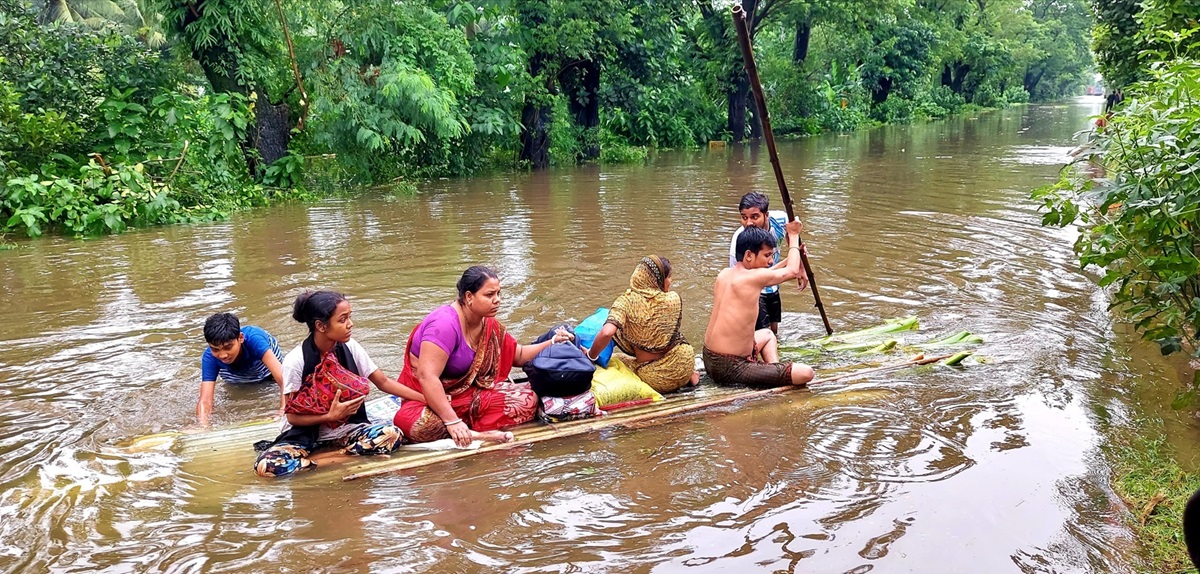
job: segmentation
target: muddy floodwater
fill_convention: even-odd
[[[713,279],[725,262],[742,192],[763,189],[779,204],[766,150],[753,147],[659,153],[646,165],[594,166],[421,183],[416,195],[382,193],[240,213],[227,222],[146,230],[88,241],[50,237],[0,254],[0,569],[13,572],[923,572],[1133,572],[1139,559],[1099,448],[1106,428],[1128,419],[1127,381],[1169,376],[1171,369],[1118,325],[1093,277],[1079,272],[1070,251],[1075,231],[1044,229],[1028,191],[1053,180],[1101,100],[1094,98],[781,143],[780,157],[801,217],[821,293],[835,329],[851,330],[914,314],[922,326],[906,343],[969,329],[987,340],[969,366],[919,369],[715,409],[656,426],[603,431],[344,484],[320,470],[288,480],[259,480],[250,469],[254,451],[245,444],[244,464],[215,472],[172,450],[129,451],[118,446],[131,438],[193,424],[205,317],[225,309],[275,334],[286,352],[302,341],[306,328],[290,319],[290,302],[304,288],[335,288],[353,303],[356,336],[386,373],[397,374],[407,334],[425,314],[453,297],[455,280],[468,264],[490,264],[502,275],[504,300],[500,318],[520,339],[532,339],[557,321],[578,321],[622,293],[637,258],[652,253],[670,257],[685,307],[684,334],[699,347],[709,312]],[[275,387],[217,385],[215,425],[228,425],[271,416]],[[783,288],[782,338],[796,341],[822,332],[810,295],[788,285]]]

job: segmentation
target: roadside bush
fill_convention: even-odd
[[[252,101],[237,94],[196,94],[162,62],[163,53],[147,49],[136,38],[70,24],[38,25],[32,11],[0,0],[0,232],[36,236],[53,229],[78,236],[120,232],[130,227],[217,218],[239,207],[265,204],[272,196],[249,180],[239,145],[250,126]]]
[[[1022,103],[1028,103],[1030,100],[1030,95],[1022,86],[1011,86],[1003,92],[1002,97],[1007,104]]]
[[[725,111],[696,84],[658,86],[629,86],[636,90],[636,96],[623,98],[625,106],[608,109],[602,116],[602,126],[611,133],[623,138],[633,145],[661,148],[684,148],[693,147],[715,137],[722,127]]]
[[[960,94],[956,93],[948,86],[939,84],[929,89],[927,96],[928,100],[939,107],[947,110],[951,113],[956,113],[967,103],[964,97]]]
[[[989,84],[985,84],[977,89],[973,98],[972,103],[982,107],[995,108],[1001,108],[1006,107],[1008,103],[1003,94],[995,87]]]
[[[548,130],[550,159],[552,164],[563,166],[576,164],[583,151],[583,131],[571,120],[566,101],[562,95],[551,96],[551,120]]]
[[[601,152],[600,159],[601,163],[633,163],[644,162],[648,156],[648,147],[632,145],[622,137],[617,136],[606,130],[600,130],[600,148]]]
[[[912,120],[916,106],[913,101],[897,96],[893,96],[872,108],[871,113],[872,118],[885,123],[902,123]]]
[[[1075,246],[1082,268],[1094,267],[1105,272],[1099,284],[1112,287],[1112,306],[1125,310],[1144,339],[1156,342],[1164,355],[1188,349],[1193,357],[1200,357],[1197,345],[1200,328],[1200,213],[1200,111],[1200,60],[1179,60],[1153,65],[1150,80],[1128,88],[1125,104],[1096,136],[1094,147],[1108,173],[1105,179],[1083,179],[1069,169],[1058,183],[1036,191],[1033,196],[1046,212],[1042,224],[1055,226],[1080,225],[1082,230]],[[1200,382],[1198,373],[1191,388],[1176,401],[1176,407],[1195,402]]]

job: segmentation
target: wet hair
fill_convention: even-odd
[[[751,208],[758,208],[764,215],[768,213],[769,207],[769,200],[764,194],[756,192],[751,192],[743,195],[739,203],[739,211]]]
[[[742,261],[746,252],[750,251],[756,254],[765,246],[774,249],[777,244],[774,236],[767,231],[757,227],[753,227],[746,228],[738,235],[735,246],[737,261]]]
[[[322,291],[305,291],[296,298],[293,308],[293,319],[307,325],[310,333],[315,332],[315,324],[318,320],[328,322],[341,302],[346,300],[344,295],[337,292],[321,290]]]
[[[659,259],[661,263],[664,280],[671,277],[672,267],[669,259],[665,257],[659,256]]]
[[[478,265],[470,267],[464,271],[456,286],[458,294],[458,301],[461,305],[465,303],[465,294],[469,292],[474,293],[478,292],[489,279],[498,279],[496,272],[485,266]]]
[[[208,318],[205,323],[203,331],[206,342],[211,345],[220,345],[238,338],[241,333],[240,328],[240,323],[237,317],[230,313],[216,313]]]

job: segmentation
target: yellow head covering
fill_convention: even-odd
[[[653,353],[660,353],[670,349],[683,338],[678,334],[682,316],[682,302],[677,293],[664,291],[667,277],[663,260],[656,256],[644,257],[635,268],[630,280],[630,288],[613,303],[607,321],[615,325],[618,331],[614,338],[623,351],[633,355],[637,349]]]

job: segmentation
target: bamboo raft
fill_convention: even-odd
[[[318,468],[301,476],[322,475],[327,481],[339,475],[343,482],[403,471],[492,452],[505,451],[547,441],[610,429],[661,425],[679,420],[682,415],[805,389],[820,391],[820,387],[833,382],[864,378],[868,376],[942,361],[952,356],[947,354],[927,358],[920,356],[901,362],[838,374],[813,381],[808,387],[783,387],[761,390],[741,388],[728,388],[706,385],[692,392],[670,395],[662,401],[613,411],[603,417],[551,424],[532,422],[513,428],[514,440],[506,443],[475,444],[470,448],[453,447],[433,451],[422,445],[405,445],[390,455],[362,457],[344,455],[338,450],[317,451],[312,457]],[[245,482],[257,454],[251,446],[257,441],[274,439],[280,429],[277,421],[267,420],[249,423],[197,434],[167,433],[142,437],[123,446],[128,450],[171,449],[179,458],[184,471],[218,482]],[[336,475],[326,471],[337,470]]]
[[[662,401],[611,411],[603,417],[551,424],[532,422],[511,429],[515,439],[506,443],[474,444],[467,448],[457,448],[447,440],[425,445],[406,445],[389,455],[362,457],[345,455],[336,449],[318,451],[311,458],[319,470],[301,475],[349,481],[422,467],[491,452],[505,451],[551,440],[611,429],[658,425],[675,421],[682,415],[805,389],[816,391],[814,399],[835,396],[842,388],[829,388],[830,383],[853,380],[932,363],[955,365],[974,351],[952,352],[945,348],[982,343],[982,339],[965,331],[936,341],[900,346],[894,336],[919,329],[915,316],[890,320],[870,329],[807,341],[781,350],[811,357],[824,353],[826,358],[885,353],[902,348],[915,352],[946,352],[937,356],[917,355],[909,359],[885,365],[861,363],[834,368],[831,375],[811,382],[807,387],[782,387],[762,390],[704,385],[693,391],[669,395]],[[195,434],[175,432],[140,437],[119,447],[128,452],[168,449],[178,456],[182,471],[216,482],[244,483],[257,454],[252,447],[255,442],[275,439],[279,430],[279,421],[262,420]]]
[[[343,477],[343,482],[386,474],[484,453],[504,450],[554,439],[569,437],[604,429],[630,426],[637,423],[641,426],[668,423],[676,415],[694,412],[723,405],[805,389],[841,380],[938,362],[952,357],[948,354],[929,358],[921,356],[899,363],[846,373],[812,381],[808,387],[787,386],[761,390],[708,387],[712,392],[700,397],[677,396],[646,406],[620,411],[595,419],[587,419],[552,425],[542,425],[526,430],[520,427],[514,430],[514,441],[489,445],[475,450],[463,450],[427,452],[427,456],[409,456],[402,459],[377,457],[362,458],[362,463],[353,465]]]

